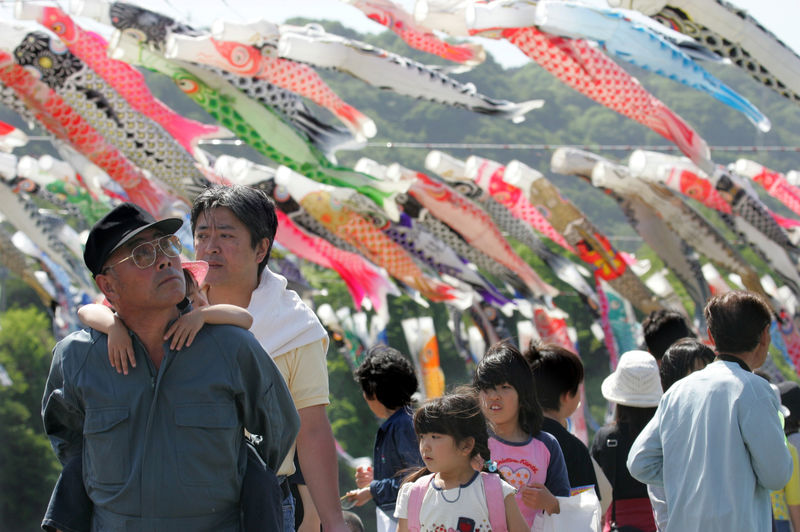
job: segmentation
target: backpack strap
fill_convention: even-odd
[[[489,514],[489,520],[492,532],[508,532],[505,511],[505,506],[500,476],[496,474],[481,472],[481,476],[483,480],[484,492]]]
[[[420,520],[420,512],[424,496],[428,489],[429,485],[435,475],[432,473],[421,477],[414,481],[410,489],[407,511],[407,526],[409,532],[419,532],[421,527]]]

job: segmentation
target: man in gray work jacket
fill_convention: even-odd
[[[178,316],[177,304],[183,300],[186,288],[180,260],[180,241],[173,235],[183,222],[177,218],[156,221],[135,204],[121,204],[92,227],[83,257],[97,284],[131,332],[137,364],[127,376],[116,372],[108,362],[107,336],[90,329],[73,333],[56,345],[43,401],[43,421],[52,445],[62,465],[82,452],[83,483],[94,506],[92,531],[168,531],[178,530],[239,532],[240,526],[239,502],[246,461],[242,429],[264,436],[263,458],[274,472],[294,442],[300,423],[290,395],[277,368],[250,333],[232,325],[205,325],[191,345],[175,352],[163,338],[168,327]]]

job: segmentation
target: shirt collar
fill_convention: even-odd
[[[725,354],[717,354],[717,359],[728,362],[732,362],[737,364],[743,369],[748,372],[752,372],[748,365],[741,359],[737,357]]]

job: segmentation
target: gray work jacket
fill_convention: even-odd
[[[108,361],[107,336],[91,329],[75,332],[56,345],[43,400],[43,424],[61,463],[82,452],[84,485],[94,505],[92,530],[164,532],[178,530],[238,532],[240,491],[247,457],[242,445],[243,429],[264,436],[263,459],[275,471],[295,440],[299,427],[299,418],[280,372],[249,331],[230,325],[205,325],[190,346],[174,352],[164,343],[164,358],[157,372],[139,339],[132,333],[137,365],[127,375],[117,374]]]

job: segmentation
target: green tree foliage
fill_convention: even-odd
[[[8,310],[0,318],[0,362],[5,368],[13,382],[9,387],[0,387],[0,441],[4,442],[0,448],[0,529],[11,532],[37,529],[43,515],[50,493],[60,469],[43,430],[40,414],[42,396],[51,358],[50,353],[54,342],[48,317],[33,307]]]

